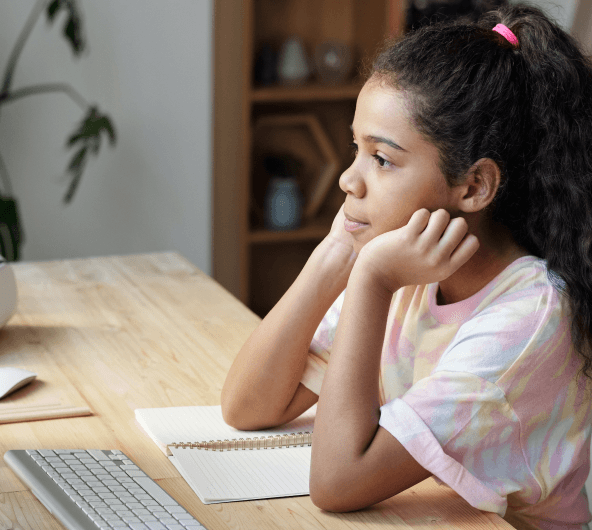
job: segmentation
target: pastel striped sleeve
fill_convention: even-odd
[[[485,379],[468,373],[442,371],[420,380],[405,394],[381,407],[380,425],[390,432],[424,468],[453,489],[473,506],[479,509],[504,515],[507,507],[507,496],[520,490],[533,504],[540,498],[541,490],[524,457],[520,441],[520,422],[501,389]]]
[[[310,344],[307,362],[300,382],[309,389],[318,395],[320,394],[322,383],[328,364],[330,354],[345,296],[345,289],[338,297],[324,316],[317,329]]]

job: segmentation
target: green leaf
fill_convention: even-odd
[[[76,172],[82,167],[86,157],[86,154],[88,150],[87,146],[84,146],[75,153],[70,162],[67,168],[67,172]]]
[[[116,137],[115,129],[111,120],[107,115],[100,114],[96,106],[90,106],[88,111],[75,130],[67,139],[66,144],[67,148],[79,147],[71,159],[66,171],[71,177],[71,182],[64,198],[64,202],[69,203],[72,199],[79,183],[90,154],[97,156],[100,150],[101,138],[101,133],[105,132],[109,139],[111,145],[115,145]]]
[[[80,170],[74,173],[69,187],[63,199],[64,203],[69,204],[72,200],[75,193],[80,182],[83,170],[84,169],[80,169]]]
[[[107,115],[101,115],[98,111],[97,107],[91,107],[86,115],[81,122],[78,128],[68,138],[66,143],[67,147],[71,147],[75,144],[81,142],[86,142],[94,138],[99,138],[101,132],[105,132],[109,139],[111,145],[115,145],[116,141],[116,133],[112,122]]]
[[[65,37],[71,44],[74,54],[77,55],[81,54],[85,46],[85,43],[82,35],[81,26],[81,21],[74,18],[75,17],[70,17],[65,27],[63,32]]]
[[[66,171],[72,176],[71,181],[63,200],[67,204],[71,202],[81,179],[87,159],[88,148],[85,146],[77,151],[71,160]]]
[[[59,10],[61,6],[61,0],[52,0],[54,1],[50,2],[47,8],[47,16],[49,21],[52,22],[55,16]]]
[[[103,115],[100,119],[100,130],[104,131],[108,134],[109,141],[112,146],[116,144],[116,132],[113,123],[107,115]]]
[[[96,136],[91,138],[90,138],[88,143],[91,151],[93,155],[97,156],[99,152],[100,146],[100,136]]]
[[[54,0],[47,6],[47,14],[48,22],[52,23],[56,16],[62,9],[67,11],[68,16],[63,31],[64,36],[69,43],[75,55],[80,55],[85,47],[85,40],[83,34],[83,24],[80,10],[77,4],[76,0]]]

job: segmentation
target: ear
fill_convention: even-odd
[[[460,210],[467,213],[477,212],[484,209],[493,201],[501,182],[501,171],[496,162],[488,158],[482,158],[475,163],[469,170],[464,184],[459,187],[458,205]]]

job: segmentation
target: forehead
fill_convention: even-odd
[[[372,79],[370,79],[363,87],[358,97],[353,127],[355,134],[382,136],[389,132],[392,137],[396,132],[396,137],[400,140],[409,140],[406,135],[419,135],[413,126],[411,119],[410,104],[403,92]]]

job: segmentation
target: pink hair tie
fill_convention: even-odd
[[[518,39],[512,31],[506,26],[502,24],[498,24],[491,30],[497,32],[500,34],[509,42],[515,47],[518,47],[519,43]]]

